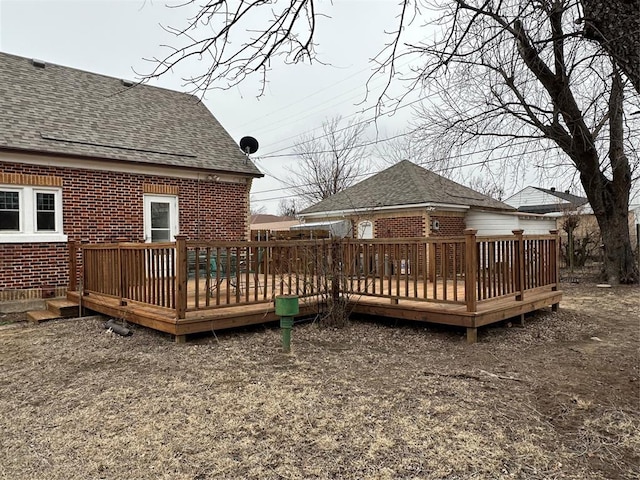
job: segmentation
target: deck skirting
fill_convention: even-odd
[[[523,315],[550,306],[556,308],[562,298],[562,292],[555,290],[539,290],[526,296],[524,300],[516,300],[515,297],[490,300],[478,304],[478,310],[474,312],[467,312],[464,305],[403,301],[396,303],[377,297],[362,296],[349,302],[349,309],[354,314],[368,315],[447,325],[466,328],[468,340],[472,343],[477,339],[477,328]],[[178,319],[172,310],[131,302],[121,306],[118,299],[103,295],[91,294],[82,296],[82,307],[115,318],[180,337],[187,335],[250,325],[273,322],[278,320],[273,303],[236,306],[188,313],[185,319]],[[311,299],[301,300],[299,317],[313,316],[318,310],[317,302]],[[77,302],[81,299],[78,292],[68,292],[67,299]]]

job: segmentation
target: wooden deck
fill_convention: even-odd
[[[541,289],[529,294],[525,300],[516,300],[515,297],[497,299],[480,303],[476,312],[467,312],[465,305],[427,303],[418,301],[402,300],[395,303],[380,297],[361,296],[350,299],[350,309],[354,313],[463,327],[467,329],[468,342],[473,343],[477,338],[477,328],[512,318],[522,323],[525,314],[550,306],[556,311],[562,298],[562,291],[547,289]],[[257,304],[230,306],[223,308],[188,312],[185,319],[177,319],[173,310],[136,302],[131,302],[126,305],[120,305],[119,299],[102,295],[92,294],[82,296],[82,304],[84,308],[133,323],[174,335],[177,341],[185,340],[184,336],[196,333],[209,332],[236,327],[277,321],[279,317],[275,314],[275,307],[273,302]],[[314,299],[301,299],[299,317],[312,316],[319,310]],[[67,298],[77,303],[81,302],[79,292],[68,292]]]
[[[190,242],[180,238],[175,244],[128,244],[83,246],[81,252],[83,295],[77,289],[78,245],[70,245],[71,280],[68,298],[88,309],[174,335],[177,341],[185,341],[186,335],[278,320],[273,300],[279,295],[299,295],[301,316],[313,316],[332,293],[347,298],[354,313],[466,327],[468,342],[476,342],[479,327],[514,317],[522,323],[526,313],[550,306],[556,311],[563,294],[558,289],[557,235],[523,237],[521,230],[512,237],[477,238],[472,230],[464,237],[445,239],[361,240],[306,242],[242,242],[232,243]]]

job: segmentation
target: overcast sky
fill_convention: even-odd
[[[321,19],[318,29],[319,53],[322,59],[332,65],[274,65],[264,95],[258,99],[259,83],[250,81],[226,91],[214,90],[205,94],[204,102],[236,141],[248,134],[258,139],[261,148],[253,158],[266,177],[253,182],[252,197],[254,207],[264,206],[269,213],[276,213],[279,199],[290,194],[280,181],[296,168],[294,158],[286,155],[300,135],[319,129],[324,120],[339,115],[349,118],[372,106],[383,81],[381,77],[370,84],[374,94],[367,103],[361,104],[366,94],[365,84],[371,73],[370,59],[380,50],[385,41],[384,31],[393,29],[399,9],[397,0],[341,0],[332,6],[328,1],[321,4],[333,18]],[[140,74],[149,73],[154,65],[144,59],[167,55],[163,44],[177,44],[175,39],[160,26],[183,26],[190,11],[184,8],[168,8],[165,0],[0,0],[0,50],[6,52],[116,77],[138,79]],[[411,109],[404,109],[392,116],[384,116],[378,120],[378,137],[383,138],[405,130]],[[187,72],[178,72],[164,76],[152,84],[183,91],[187,90],[180,78]],[[372,117],[369,109],[362,117]]]

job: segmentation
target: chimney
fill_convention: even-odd
[[[551,192],[555,192],[556,190],[556,188],[555,187],[551,187],[550,190]]]

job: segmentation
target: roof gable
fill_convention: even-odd
[[[407,160],[404,160],[302,211],[303,214],[360,209],[372,209],[384,207],[424,204],[444,204],[487,208],[512,211],[514,208],[430,171]]]
[[[262,176],[259,170],[240,150],[237,144],[198,98],[184,93],[146,85],[126,85],[118,79],[71,68],[47,63],[43,68],[37,67],[29,59],[0,52],[0,148],[50,154],[90,157],[150,164],[202,169]]]
[[[554,189],[546,189],[539,187],[532,187],[538,190],[547,194],[565,201],[575,206],[580,206],[585,204],[589,201],[587,198],[574,195],[569,193],[569,191],[562,192]]]
[[[571,194],[567,191],[563,192],[552,189],[547,189],[539,187],[528,186],[505,200],[505,202],[523,212],[542,213],[560,212],[567,209],[574,210],[588,204],[588,198],[578,196]]]

